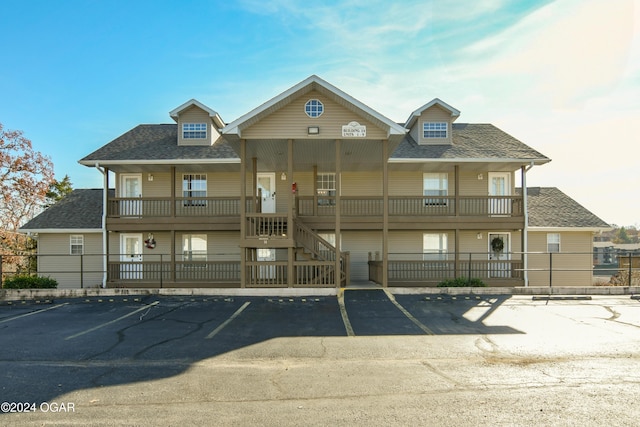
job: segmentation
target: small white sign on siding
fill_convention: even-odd
[[[342,126],[342,137],[366,137],[366,126],[358,124],[360,123],[353,121],[348,124]]]

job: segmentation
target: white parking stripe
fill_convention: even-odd
[[[410,320],[424,332],[429,335],[434,335],[433,331],[431,331],[428,327],[423,324],[403,307],[402,305],[397,302],[394,296],[388,289],[384,289],[385,293],[391,302]]]
[[[44,309],[16,316],[11,318],[5,319],[0,321],[0,323],[3,323],[11,321],[28,316],[44,312],[58,308],[66,305],[69,303],[64,303],[62,304],[61,304]]]
[[[152,307],[160,303],[156,301],[152,303],[144,306],[132,312],[110,321],[78,333],[67,337],[66,336],[65,340],[70,340],[89,333],[102,328],[109,325],[117,322],[133,315],[139,312]]]
[[[204,338],[206,339],[210,339],[216,335],[218,333],[232,321],[238,316],[239,316],[244,309],[251,303],[249,302],[245,302],[239,309],[234,312],[232,316],[220,325],[215,329],[208,335]]]
[[[340,311],[347,335],[348,336],[355,336],[354,331],[347,314],[344,298],[344,289],[340,289],[338,293],[338,300]]]

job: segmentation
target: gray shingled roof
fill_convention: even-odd
[[[529,225],[534,227],[609,228],[608,224],[558,189],[553,187],[533,187],[527,189],[529,212]],[[63,199],[40,214],[23,226],[21,230],[64,229],[101,229],[102,201],[102,189],[77,189]],[[517,188],[517,194],[522,194],[521,188]],[[114,197],[114,192],[110,189],[110,196]]]
[[[519,159],[528,160],[535,159],[549,161],[547,157],[491,124],[461,124],[453,123],[452,128],[452,145],[419,145],[408,133],[390,158],[413,159],[427,159],[431,158],[438,159],[463,159],[467,158],[490,159]]]
[[[100,230],[102,226],[103,189],[76,189],[62,199],[22,226],[21,230],[65,229],[95,229]],[[111,198],[115,195],[114,191],[110,190]]]
[[[177,124],[143,124],[134,128],[80,160],[81,163],[86,162],[113,160],[169,160],[210,159],[235,159],[239,157],[224,139],[220,138],[211,146],[177,146]]]
[[[562,227],[609,228],[608,224],[570,197],[555,187],[532,187],[527,189],[529,218],[529,226],[536,227]],[[522,194],[522,188],[517,188],[517,194]]]

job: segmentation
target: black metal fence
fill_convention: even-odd
[[[388,254],[388,284],[398,286],[430,285],[442,280],[457,278],[479,278],[489,283],[497,281],[512,286],[521,286],[527,276],[530,286],[640,286],[640,255],[619,256],[616,264],[594,264],[594,253],[552,253],[532,252],[526,253],[527,263],[523,262],[526,254],[519,252],[498,255],[486,253],[446,253],[442,254],[404,253]],[[209,254],[201,259],[185,259],[185,254],[145,254],[144,258],[119,255],[87,254],[80,255],[58,254],[23,254],[0,254],[0,274],[3,286],[6,279],[18,275],[36,275],[54,278],[59,282],[59,287],[88,288],[101,286],[107,277],[107,286],[122,286],[133,287],[137,284],[156,287],[200,286],[205,287],[241,287],[241,267],[239,254]],[[250,271],[245,273],[246,286],[251,287],[254,279],[269,275],[274,270],[286,265],[286,260],[251,260]],[[368,267],[369,279],[382,284],[382,262],[380,254],[370,253],[368,266],[351,266],[352,271]],[[318,286],[330,286],[334,281],[314,284]],[[296,268],[303,263],[295,261]]]

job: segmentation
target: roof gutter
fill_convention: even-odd
[[[108,172],[96,162],[94,167],[103,174],[103,205],[101,222],[102,236],[103,267],[103,275],[102,288],[106,288],[107,280],[108,280],[107,273],[107,252],[108,248],[107,243],[108,234],[106,228],[106,217],[108,197]]]

